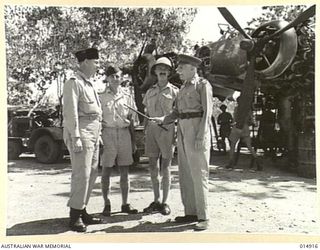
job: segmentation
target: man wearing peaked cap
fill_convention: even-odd
[[[197,67],[201,64],[202,60],[196,57],[183,54],[179,54],[181,55],[178,55],[178,64],[189,64],[195,67]]]
[[[64,83],[63,94],[63,120],[64,124],[63,129],[63,138],[70,154],[72,168],[70,197],[68,203],[70,210],[70,220],[69,225],[71,230],[79,232],[86,232],[86,224],[97,224],[102,222],[100,218],[94,217],[87,213],[86,208],[98,173],[99,137],[101,126],[100,122],[102,114],[101,105],[97,94],[90,79],[96,73],[96,59],[98,59],[98,51],[93,48],[77,51],[75,55],[79,63],[79,69]]]
[[[205,79],[198,76],[197,71],[197,67],[201,64],[201,60],[195,57],[186,55],[179,55],[177,73],[184,82],[179,91],[176,100],[176,105],[171,113],[163,117],[156,117],[152,119],[159,123],[168,124],[178,119],[178,142],[177,146],[178,150],[178,155],[179,177],[181,196],[185,215],[176,217],[175,221],[179,223],[193,222],[198,221],[194,230],[206,230],[209,226],[207,206],[208,182],[209,164],[211,135],[210,130],[211,126],[212,106],[212,88],[210,83]]]

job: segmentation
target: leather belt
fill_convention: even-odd
[[[101,116],[99,115],[93,115],[89,116],[79,116],[79,119],[92,120],[97,120],[97,118],[100,122],[101,120]]]
[[[204,113],[203,111],[199,112],[193,112],[179,113],[178,117],[180,118],[178,119],[188,119],[193,118],[202,117]]]
[[[126,126],[128,127],[112,127],[104,126],[102,127],[106,129],[117,130],[127,129],[130,127]]]

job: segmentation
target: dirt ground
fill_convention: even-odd
[[[263,158],[264,171],[252,173],[248,170],[250,158],[245,153],[241,154],[237,169],[229,171],[221,167],[226,163],[226,156],[216,153],[211,160],[209,182],[210,186],[209,199],[210,227],[207,232],[219,233],[268,234],[319,235],[319,209],[317,202],[316,180],[298,177],[296,173],[280,170],[269,158]],[[71,166],[68,158],[57,164],[45,165],[37,163],[32,155],[24,155],[18,160],[9,162],[8,167],[6,236],[29,235],[72,235],[77,233],[68,230],[68,209],[66,205],[70,188]],[[88,226],[87,234],[97,234],[135,232],[193,232],[194,224],[177,224],[173,222],[175,217],[183,214],[183,208],[181,203],[178,178],[178,168],[175,160],[172,169],[172,184],[170,196],[168,203],[171,207],[172,213],[166,217],[158,213],[148,214],[127,215],[120,213],[121,199],[119,185],[119,178],[116,168],[112,180],[111,200],[112,204],[112,217],[107,217],[100,216],[104,219],[104,224]],[[131,180],[131,191],[129,197],[130,203],[140,211],[152,201],[153,195],[146,160],[137,166],[132,167],[130,176]],[[100,174],[87,209],[90,213],[99,214],[103,208],[103,200],[100,187]]]

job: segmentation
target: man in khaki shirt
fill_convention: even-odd
[[[171,211],[167,201],[171,183],[170,168],[173,152],[173,148],[175,129],[174,123],[165,126],[167,131],[152,122],[146,123],[146,139],[145,150],[146,154],[149,158],[149,166],[150,172],[154,195],[154,201],[143,211],[149,213],[154,211],[158,211],[164,215],[169,215]],[[173,106],[179,89],[167,81],[171,72],[172,66],[171,61],[166,57],[160,57],[151,68],[151,73],[157,76],[157,83],[147,91],[143,101],[146,109],[146,114],[151,117],[157,117],[166,115],[172,112]],[[159,171],[161,169],[162,181],[162,188],[163,190],[162,203],[160,203],[160,188]],[[161,157],[161,168],[159,169],[159,165],[160,155]]]
[[[100,132],[100,124],[102,112],[100,102],[97,94],[90,80],[96,71],[96,64],[98,57],[98,51],[93,48],[77,51],[75,55],[79,63],[79,69],[74,73],[70,79],[65,82],[63,90],[63,109],[64,127],[63,131],[64,141],[69,151],[72,166],[71,187],[71,191],[68,205],[70,208],[70,221],[69,225],[71,230],[79,232],[86,232],[86,224],[96,224],[101,223],[101,219],[93,217],[87,213],[86,209],[98,172],[98,161],[99,149],[98,140]]]
[[[156,123],[168,124],[178,119],[178,142],[177,146],[178,150],[179,179],[182,202],[184,206],[185,215],[176,217],[174,221],[181,223],[198,222],[195,227],[195,230],[207,230],[209,221],[207,209],[208,180],[209,172],[210,143],[210,130],[212,110],[212,88],[210,83],[197,75],[197,67],[202,63],[200,59],[192,56],[184,55],[179,55],[177,73],[184,82],[178,93],[174,110],[169,115],[162,117],[152,118]]]
[[[122,78],[122,71],[117,67],[109,66],[106,71],[107,81],[109,85],[104,92],[100,94],[100,98],[103,112],[102,127],[102,137],[104,146],[102,158],[102,175],[101,180],[102,192],[104,200],[104,207],[102,215],[107,216],[111,216],[111,203],[109,198],[110,190],[110,177],[112,172],[112,168],[115,164],[119,167],[120,175],[120,186],[122,197],[122,201],[121,212],[132,214],[136,214],[138,211],[128,204],[128,196],[130,187],[129,176],[129,167],[133,162],[133,158],[132,156],[135,142],[134,139],[134,125],[138,125],[138,118],[136,114],[130,110],[127,106],[137,109],[132,96],[120,86]]]

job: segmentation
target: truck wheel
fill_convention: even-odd
[[[51,163],[55,163],[59,158],[61,154],[61,144],[53,139],[50,136],[46,135],[44,136],[40,136],[35,143],[34,152],[36,157],[39,162],[48,164]]]
[[[21,142],[19,141],[15,141],[9,140],[8,143],[8,159],[10,160],[14,160],[18,159],[22,151],[22,149]]]

